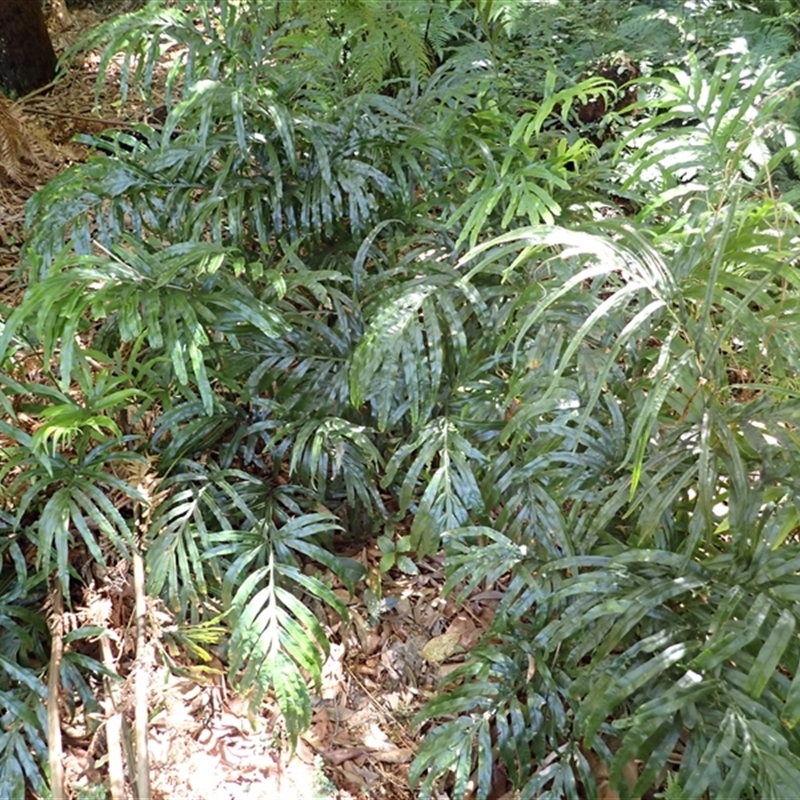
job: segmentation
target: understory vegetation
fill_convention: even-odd
[[[385,568],[415,571],[421,559],[444,552],[448,591],[460,598],[499,581],[504,592],[490,632],[420,714],[421,745],[411,770],[414,795],[488,798],[498,764],[521,799],[595,797],[598,759],[608,765],[608,784],[625,798],[665,789],[672,798],[787,798],[800,786],[800,435],[800,218],[793,207],[800,193],[798,13],[792,3],[485,0],[436,1],[178,0],[114,18],[82,44],[121,64],[123,96],[163,109],[166,121],[96,138],[97,153],[53,180],[29,202],[24,300],[2,312],[0,420],[0,638],[0,782],[14,797],[47,792],[45,697],[52,636],[42,609],[69,599],[106,562],[144,558],[148,590],[173,615],[168,648],[202,661],[213,644],[225,653],[231,680],[258,705],[271,692],[280,706],[290,742],[307,726],[328,643],[314,603],[348,614],[330,576],[363,593],[363,565],[342,555],[338,543],[380,538]],[[59,681],[93,713],[101,662],[76,645],[101,633],[90,625],[68,632]]]

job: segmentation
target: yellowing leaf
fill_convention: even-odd
[[[453,655],[462,649],[459,643],[460,635],[456,632],[450,632],[430,639],[422,649],[421,654],[424,659],[430,662],[437,663],[441,663],[445,661]]]

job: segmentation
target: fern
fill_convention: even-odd
[[[16,570],[3,570],[0,588],[0,689],[4,710],[2,718],[3,727],[0,736],[0,777],[10,796],[23,797],[27,786],[36,787],[36,791],[46,791],[46,783],[41,767],[47,760],[46,723],[43,700],[46,694],[46,687],[42,679],[40,666],[46,659],[45,641],[47,629],[45,619],[39,608],[43,599],[42,584],[36,577],[27,575],[27,568],[19,546],[24,540],[24,531],[16,530],[12,520],[3,514],[0,519],[4,536],[2,550],[3,559],[13,558]]]
[[[678,781],[672,773],[667,773],[667,781],[665,789],[662,794],[656,795],[664,800],[684,800],[685,795]]]
[[[327,27],[340,33],[345,43],[341,58],[352,86],[360,90],[373,90],[382,85],[388,77],[411,76],[419,78],[428,72],[429,60],[426,38],[432,34],[435,39],[444,36],[448,12],[446,8],[436,9],[427,3],[408,2],[397,5],[380,0],[353,0],[328,8],[311,1],[295,5],[297,16],[313,28]]]
[[[245,533],[223,532],[215,538],[220,542],[229,538],[231,545],[219,544],[208,553],[209,558],[229,553],[233,558],[225,576],[223,599],[231,607],[232,625],[230,672],[236,684],[251,692],[256,707],[269,688],[273,687],[293,747],[299,734],[311,723],[311,704],[305,680],[305,674],[319,687],[324,654],[328,651],[327,638],[320,621],[296,595],[305,592],[329,605],[340,617],[347,618],[346,607],[321,580],[300,570],[296,559],[298,554],[315,559],[349,581],[343,565],[313,541],[315,536],[331,531],[337,527],[331,514],[304,514],[277,527],[274,521],[254,522],[258,526]]]
[[[479,482],[486,502],[500,509],[491,525],[464,527],[447,533],[449,588],[464,592],[504,576],[508,584],[491,635],[528,640],[536,693],[540,671],[556,664],[563,694],[522,725],[527,735],[500,756],[522,796],[533,797],[546,790],[577,797],[576,780],[592,784],[578,755],[566,756],[579,743],[609,763],[611,785],[621,785],[624,766],[633,758],[644,763],[633,796],[653,787],[680,737],[690,730],[677,779],[685,796],[737,796],[757,785],[759,796],[780,798],[800,776],[794,726],[797,704],[793,675],[800,655],[794,642],[797,544],[782,537],[794,525],[794,512],[781,507],[786,490],[776,472],[767,478],[760,465],[774,462],[797,413],[789,366],[797,361],[796,346],[787,341],[758,355],[770,364],[753,400],[739,400],[723,354],[732,336],[763,345],[777,334],[776,299],[794,309],[797,282],[779,260],[797,220],[789,210],[753,194],[787,152],[762,139],[783,102],[768,91],[772,73],[748,73],[744,102],[738,90],[750,63],[720,60],[711,78],[695,66],[662,84],[665,111],[632,132],[628,142],[638,142],[630,186],[652,168],[661,175],[665,206],[644,208],[639,218],[652,220],[655,246],[613,223],[594,226],[614,238],[539,227],[515,231],[480,244],[465,258],[466,278],[477,285],[493,275],[536,277],[504,315],[511,352],[496,350],[494,363],[509,363],[506,384],[516,407],[503,423],[496,417],[485,442],[504,446],[488,479]],[[450,771],[457,782],[480,767],[475,744],[464,745],[439,767],[432,758],[443,737],[490,717],[495,737],[507,737],[504,715],[532,692],[530,671],[503,697],[477,673],[434,703],[421,719],[449,717],[422,747],[413,774],[425,793]],[[543,749],[534,742],[555,726],[560,738],[558,768],[542,769]],[[687,169],[698,183],[672,195]],[[517,767],[520,749],[533,761],[524,773]],[[608,736],[621,740],[613,757],[607,749]],[[686,129],[669,127],[674,115],[688,122]],[[750,226],[764,212],[771,222]],[[478,545],[486,558],[473,558]]]
[[[381,536],[382,567],[414,572],[414,558],[444,549],[448,593],[503,590],[491,631],[418,718],[428,735],[410,772],[421,795],[490,796],[496,759],[521,797],[585,797],[598,789],[596,764],[606,764],[610,789],[623,790],[623,774],[632,761],[643,767],[633,796],[655,788],[680,747],[682,764],[669,790],[692,796],[787,796],[798,779],[797,598],[797,343],[792,322],[798,314],[795,106],[787,82],[795,66],[761,59],[790,45],[791,8],[775,2],[759,14],[738,4],[454,2],[201,2],[114,17],[88,40],[101,51],[101,91],[111,59],[122,58],[122,93],[166,106],[166,122],[83,139],[99,152],[68,170],[29,202],[26,255],[30,286],[19,306],[5,311],[0,334],[0,419],[4,577],[31,591],[58,572],[64,586],[77,579],[76,553],[94,560],[145,550],[149,589],[174,611],[170,640],[200,659],[225,635],[230,676],[257,709],[266,693],[275,696],[292,742],[308,722],[333,620],[346,613],[328,573],[352,589],[364,567],[332,553],[341,536]],[[0,742],[4,785],[43,787],[36,765],[21,753],[41,753],[38,673],[44,633],[13,591],[6,605],[0,687],[14,713]],[[64,661],[63,685],[92,709],[89,673],[98,666],[76,652]],[[591,72],[617,57],[643,77],[627,88]],[[137,487],[145,464],[161,482],[151,495]]]

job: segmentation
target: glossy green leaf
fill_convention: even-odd
[[[778,667],[787,648],[794,635],[796,621],[794,613],[783,610],[760,650],[756,659],[747,676],[746,690],[751,697],[756,698],[760,697]]]

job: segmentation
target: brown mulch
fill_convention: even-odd
[[[330,654],[324,666],[321,688],[313,700],[312,726],[300,738],[294,755],[288,753],[276,707],[268,697],[254,718],[245,703],[226,683],[224,666],[216,657],[206,664],[190,664],[183,654],[165,659],[164,632],[171,622],[157,600],[151,598],[148,619],[152,651],[147,659],[150,693],[149,757],[153,800],[237,800],[243,796],[265,800],[411,800],[414,795],[408,784],[408,771],[419,741],[411,720],[435,691],[436,684],[466,659],[492,620],[501,591],[485,591],[458,609],[450,599],[442,599],[443,570],[438,558],[422,562],[418,576],[379,573],[380,549],[372,543],[349,555],[364,564],[371,588],[361,586],[353,599],[342,586],[333,590],[348,605],[349,619],[343,622],[331,609],[315,608],[331,640]],[[117,705],[133,725],[133,663],[143,659],[134,651],[129,567],[124,562],[98,580],[99,590],[86,590],[72,627],[97,624],[107,629],[116,649],[116,671],[129,676],[118,693]],[[92,787],[103,779],[103,739],[73,724],[66,754],[67,783],[74,792]],[[497,798],[506,787],[498,785]]]

